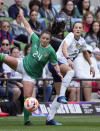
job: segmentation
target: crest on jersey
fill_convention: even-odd
[[[77,42],[76,44],[76,48],[79,48],[79,44]]]

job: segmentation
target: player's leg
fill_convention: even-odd
[[[54,118],[58,108],[59,108],[60,104],[60,103],[57,102],[57,98],[58,98],[60,92],[61,82],[55,82],[54,85],[56,91],[56,95],[52,103],[49,114],[48,115],[46,122],[46,125],[62,125],[62,124],[55,121]]]
[[[46,125],[61,125],[61,123],[56,122],[54,119],[54,117],[56,113],[58,108],[59,108],[60,104],[60,103],[57,102],[57,99],[60,92],[61,83],[61,79],[56,72],[54,68],[50,63],[48,66],[49,70],[52,74],[53,77],[54,85],[56,91],[56,95],[54,99],[50,108],[50,110],[46,121]]]
[[[13,69],[16,70],[18,63],[17,59],[13,57],[6,55],[0,53],[0,62],[3,62],[9,66]]]
[[[31,97],[33,92],[34,83],[29,81],[23,81],[24,93],[24,101],[29,97]],[[29,126],[32,125],[32,124],[29,119],[30,112],[25,110],[25,107],[24,110],[24,124]]]
[[[74,75],[74,70],[72,70],[69,66],[65,64],[61,64],[60,67],[60,69],[61,71],[64,76],[63,80],[62,81],[60,92],[60,94],[57,100],[59,103],[67,104],[67,101],[65,97],[65,93],[67,88],[68,88],[71,81]]]

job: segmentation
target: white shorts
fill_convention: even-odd
[[[34,82],[35,84],[36,80],[31,78],[26,72],[23,66],[23,59],[21,58],[16,59],[18,60],[18,65],[16,71],[22,74],[22,77],[23,81],[27,81]]]

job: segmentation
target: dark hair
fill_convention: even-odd
[[[64,32],[65,26],[66,24],[65,19],[61,18],[55,18],[55,19],[51,28],[49,29],[51,33],[54,37],[56,37],[60,39],[64,39]],[[59,36],[59,34],[60,34],[60,35]]]
[[[77,7],[81,15],[83,15],[83,1],[85,0],[79,0],[78,5],[77,3]],[[90,5],[89,3],[89,7],[85,10],[89,11]],[[89,1],[90,3],[90,0]]]
[[[38,15],[38,11],[34,10],[30,10],[30,13],[29,14],[30,16],[32,12],[37,12]]]
[[[75,17],[75,8],[74,1],[72,0],[66,0],[65,5],[63,5],[63,7],[61,11],[66,13],[68,15]],[[71,13],[72,14],[69,14],[67,9],[66,8],[67,3],[71,1],[73,4],[73,9]]]
[[[48,34],[50,36],[50,40],[52,37],[51,33],[47,30],[44,31],[42,31],[42,34],[41,32],[40,37],[44,34]]]
[[[27,50],[33,45],[31,44],[27,44],[24,49],[24,56],[28,55],[27,54]]]
[[[94,31],[93,32],[93,27],[94,23],[98,23],[100,27],[100,23],[99,22],[95,20],[95,22],[94,20],[90,26],[89,32],[87,33],[85,37],[88,35],[91,35],[89,36],[93,37]],[[100,28],[97,34],[97,37],[100,41]]]
[[[17,47],[12,47],[10,50],[11,55],[14,49],[18,49],[19,51],[21,50]]]
[[[39,6],[39,9],[41,5],[40,1],[36,0],[31,0],[29,3],[29,8],[31,11],[32,7],[32,6],[36,5]]]
[[[50,0],[49,9],[53,8],[52,7],[52,3],[51,0]],[[41,7],[43,7],[43,0],[41,0]]]
[[[75,24],[80,23],[83,25],[83,22],[81,21],[76,21],[73,25],[73,29],[75,25]]]
[[[98,9],[96,11],[95,15],[97,18],[98,13],[100,13],[100,7],[98,7]]]

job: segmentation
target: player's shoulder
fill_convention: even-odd
[[[70,32],[65,38],[62,42],[62,43],[66,41],[69,42],[67,41],[72,41],[74,39],[74,35],[73,32]]]
[[[50,45],[49,44],[49,48],[48,48],[50,52],[55,52],[54,48]]]
[[[30,38],[32,39],[36,38],[34,39],[38,39],[40,38],[36,35],[37,34],[33,32],[30,34]]]
[[[74,33],[72,32],[70,32],[66,37],[74,38]]]
[[[81,43],[85,42],[84,36],[83,38],[81,35],[79,40]]]

